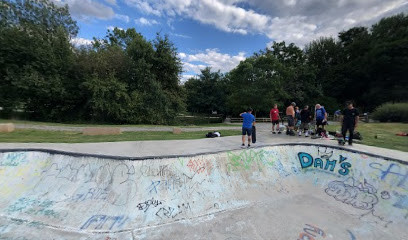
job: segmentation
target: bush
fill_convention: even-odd
[[[381,122],[408,122],[408,103],[386,103],[376,108],[372,115],[374,120],[378,120]]]

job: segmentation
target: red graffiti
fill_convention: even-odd
[[[207,173],[205,174],[210,175],[213,169],[213,164],[208,160],[196,159],[192,159],[188,162],[187,166],[191,171],[196,173],[198,174],[203,173]]]
[[[315,238],[319,235],[325,238],[326,236],[325,232],[321,229],[312,225],[308,224],[306,224],[306,227],[302,230],[305,231],[299,234],[298,240],[315,240]]]

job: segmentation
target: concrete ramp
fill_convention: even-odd
[[[405,161],[376,156],[370,153],[349,152],[345,149],[320,145],[295,144],[229,151],[213,154],[173,157],[159,157],[155,159],[128,159],[103,156],[83,156],[75,154],[38,150],[1,150],[0,155],[0,239],[99,239],[104,240],[121,239],[220,239],[224,240],[247,239],[341,239],[360,240],[373,239],[408,239],[408,167]]]

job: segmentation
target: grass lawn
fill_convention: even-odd
[[[17,129],[13,132],[9,133],[0,133],[0,142],[21,143],[27,143],[31,142],[42,143],[74,143],[97,142],[135,141],[152,140],[172,140],[195,139],[205,138],[205,134],[209,131],[183,132],[180,134],[174,134],[171,132],[125,132],[120,135],[84,136],[81,132],[58,131],[45,131],[39,130]],[[221,130],[222,136],[240,135],[242,131],[238,130]]]
[[[18,120],[0,119],[0,123],[9,123],[20,124],[41,125],[53,126],[74,127],[171,127],[173,126],[163,125],[134,125],[128,124],[124,125],[104,124],[82,123],[72,123],[74,124],[66,123],[62,123],[44,122],[32,121]],[[189,125],[180,125],[176,127],[180,127],[191,128],[200,127],[228,127],[241,126],[241,124],[234,124],[218,123],[215,123],[211,124]]]
[[[394,149],[402,151],[408,152],[408,137],[404,136],[397,136],[396,133],[403,132],[408,132],[408,124],[400,123],[359,123],[357,131],[361,133],[363,138],[362,144],[368,145],[385,148]],[[330,131],[335,131],[340,129],[340,125],[330,125],[326,127]]]

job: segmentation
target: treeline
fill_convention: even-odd
[[[33,119],[52,121],[85,121],[127,123],[145,123],[160,124],[171,123],[179,113],[186,108],[179,80],[182,66],[175,47],[166,36],[157,35],[154,40],[148,41],[134,29],[109,31],[104,39],[95,39],[92,47],[77,48],[70,44],[70,40],[79,32],[76,22],[72,20],[67,7],[59,7],[47,0],[1,2],[0,10],[0,107],[3,107],[3,115],[10,115],[14,109],[22,109]]]
[[[304,50],[292,44],[288,45],[284,42],[274,42],[271,47],[260,51],[239,64],[236,68],[225,75],[205,69],[198,78],[189,79],[185,84],[187,95],[187,107],[189,111],[207,112],[213,110],[235,114],[250,106],[259,114],[266,116],[275,102],[282,108],[293,101],[302,106],[319,103],[323,105],[331,112],[344,107],[344,101],[353,100],[362,111],[371,111],[380,105],[387,102],[402,102],[408,100],[408,15],[400,14],[383,19],[369,28],[363,27],[356,27],[339,33],[338,38],[324,37],[307,44]]]
[[[330,111],[340,107],[345,100],[354,100],[359,107],[369,112],[381,103],[407,101],[408,92],[408,16],[403,14],[383,19],[370,28],[358,27],[339,33],[339,38],[322,38],[310,43],[303,50],[293,44],[277,43],[252,55],[228,73],[213,72],[210,68],[203,69],[201,74],[181,85],[179,77],[182,72],[182,65],[174,45],[167,37],[159,34],[152,40],[147,40],[134,29],[108,31],[104,39],[95,39],[91,47],[74,47],[69,41],[78,34],[78,26],[70,16],[68,7],[58,7],[48,0],[17,0],[0,3],[0,98],[1,116],[8,117],[16,110],[22,110],[31,119],[51,121],[90,121],[99,122],[169,124],[174,122],[177,116],[185,111],[208,114],[214,111],[225,114],[237,114],[247,107],[253,107],[258,114],[266,115],[274,102],[282,106],[294,101],[300,105],[321,103]]]

